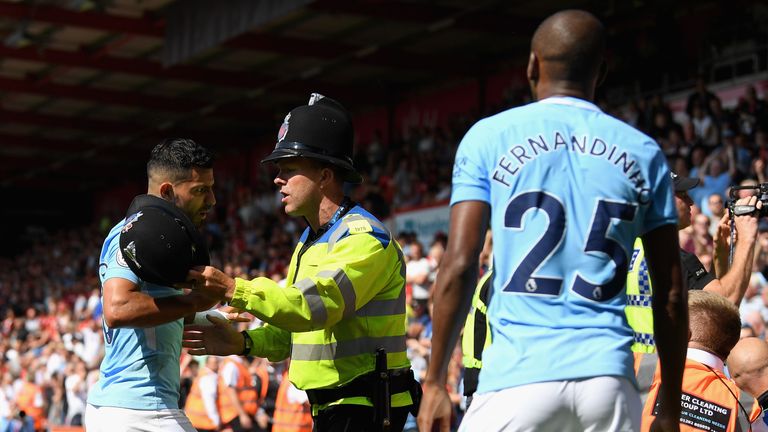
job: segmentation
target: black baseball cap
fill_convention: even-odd
[[[194,266],[208,265],[210,261],[207,246],[204,239],[187,215],[170,202],[151,195],[140,195],[133,200],[120,235],[120,252],[126,265],[142,280],[159,285],[167,286],[186,281],[189,270]]]
[[[674,189],[675,192],[685,192],[698,186],[700,181],[698,178],[686,177],[679,176],[675,173],[671,171],[671,177],[673,181]]]
[[[317,93],[312,93],[307,105],[296,107],[287,114],[278,132],[278,140],[273,152],[260,162],[265,163],[293,157],[305,157],[329,163],[340,169],[343,174],[343,180],[352,183],[362,183],[362,177],[353,166],[353,128],[351,116],[347,110],[337,101]]]

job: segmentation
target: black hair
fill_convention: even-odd
[[[167,174],[170,180],[175,181],[183,180],[189,176],[189,171],[193,168],[203,168],[207,169],[212,168],[214,160],[213,154],[206,148],[191,139],[183,138],[172,138],[163,141],[152,149],[150,159],[147,164],[147,174],[150,178],[153,172],[163,171]]]

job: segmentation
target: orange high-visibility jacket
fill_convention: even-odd
[[[199,383],[203,377],[215,373],[207,368],[201,368],[197,376],[194,380],[188,396],[186,402],[184,410],[187,416],[194,427],[198,429],[203,429],[212,430],[217,428],[217,426],[209,416],[206,410],[200,390]]]
[[[42,429],[46,417],[42,406],[35,406],[35,399],[43,397],[41,388],[35,384],[27,382],[23,382],[16,396],[16,404],[20,410],[23,410],[30,417],[34,420],[34,425],[36,431]]]
[[[692,359],[686,359],[682,386],[680,432],[695,431],[731,432],[736,430],[737,419],[739,410],[738,399],[740,392],[735,383],[718,370],[710,369],[705,365]],[[658,409],[657,399],[660,385],[660,370],[658,363],[643,412],[641,431],[648,431]]]
[[[257,373],[262,381],[262,393],[258,394],[252,383],[252,376],[243,363],[229,357],[224,360],[221,366],[222,368],[231,363],[238,369],[238,379],[235,388],[240,402],[245,412],[252,416],[257,413],[259,404],[266,395],[268,383],[268,376],[266,371],[262,368],[258,369]]]
[[[278,390],[274,414],[272,432],[312,432],[313,422],[309,402],[301,403],[293,403],[288,399],[287,392],[291,385],[286,374]]]

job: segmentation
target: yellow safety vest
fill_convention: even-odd
[[[489,270],[479,281],[473,296],[472,305],[464,326],[462,340],[462,363],[467,368],[473,368],[480,369],[482,365],[482,350],[489,346],[491,341],[490,334],[490,327],[487,320],[487,302],[491,288],[491,281],[492,271]],[[478,328],[481,324],[483,328]]]
[[[309,229],[304,232],[292,256],[285,288],[270,279],[261,277],[251,281],[236,279],[236,286],[231,305],[248,311],[269,325],[249,331],[249,335],[253,341],[251,354],[277,361],[290,357],[289,379],[299,389],[306,390],[338,388],[358,377],[374,371],[376,350],[383,347],[387,353],[387,367],[391,370],[411,367],[406,352],[405,265],[400,247],[384,225],[361,207],[356,206],[313,241],[309,237]],[[392,395],[392,407],[408,406],[412,403],[409,392]],[[350,397],[333,403],[373,405],[366,397]],[[313,406],[313,413],[325,407]]]
[[[641,238],[636,238],[634,245],[634,249],[627,276],[626,290],[627,296],[627,304],[625,311],[627,319],[633,330],[634,341],[631,348],[633,352],[644,353],[652,353],[656,352],[653,331],[652,298],[652,288],[647,265],[644,255]]]
[[[488,270],[479,281],[473,296],[472,305],[464,326],[462,338],[462,362],[465,367],[464,382],[464,394],[468,396],[474,394],[477,388],[479,371],[482,366],[482,351],[489,346],[491,342],[490,326],[487,319],[487,305],[492,287],[492,270]]]

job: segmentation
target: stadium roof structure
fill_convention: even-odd
[[[502,69],[520,68],[526,63],[531,33],[542,18],[565,6],[583,8],[598,13],[614,34],[657,25],[658,9],[655,0],[625,2],[590,0],[559,1],[553,0],[394,0],[0,0],[0,191],[54,191],[81,194],[99,190],[121,178],[140,178],[149,149],[163,137],[188,135],[221,152],[250,148],[266,136],[273,136],[285,113],[315,91],[337,98],[356,114],[375,107],[392,107],[415,93],[479,78]],[[719,2],[684,0],[674,6],[703,9]]]
[[[32,187],[86,191],[103,187],[105,179],[135,174],[150,147],[162,136],[193,136],[211,146],[235,149],[253,145],[254,139],[262,133],[273,134],[287,109],[304,102],[311,91],[319,91],[343,101],[353,112],[397,103],[415,91],[478,77],[526,60],[531,32],[543,17],[558,9],[565,2],[549,0],[502,1],[324,0],[54,0],[0,0],[0,187]],[[581,7],[612,16],[611,27],[623,29],[652,25],[653,14],[642,16],[634,5],[623,12],[602,1],[574,1],[568,7]]]
[[[104,186],[104,179],[128,175],[145,163],[148,149],[164,136],[191,136],[213,147],[250,147],[262,133],[273,134],[287,110],[306,101],[309,92],[318,91],[343,101],[352,111],[395,104],[409,93],[427,86],[479,76],[518,51],[525,55],[527,43],[540,13],[528,6],[525,17],[504,2],[296,0],[275,1],[103,0],[20,1],[1,0],[0,9],[0,187],[90,190]],[[251,11],[259,3],[269,3],[268,10]]]

